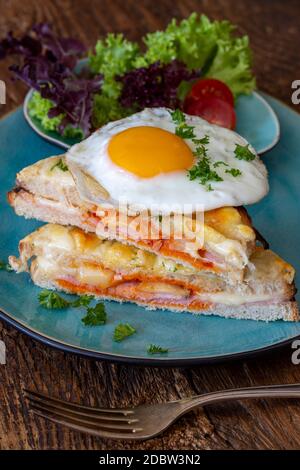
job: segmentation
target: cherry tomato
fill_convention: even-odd
[[[205,96],[213,96],[222,100],[234,107],[234,98],[232,93],[229,87],[223,82],[219,80],[211,78],[207,78],[205,79],[201,79],[194,84],[188,95],[188,98],[201,99]]]
[[[200,99],[193,99],[192,97],[188,97],[185,101],[184,106],[184,110],[187,114],[196,115],[201,117],[211,123],[224,127],[231,129],[234,129],[236,124],[236,116],[234,108],[227,102],[213,96],[204,96]]]

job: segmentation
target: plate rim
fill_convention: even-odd
[[[50,136],[45,132],[41,131],[35,124],[31,118],[29,114],[28,108],[28,104],[35,90],[31,88],[27,92],[22,106],[23,112],[25,119],[28,124],[39,136],[47,141],[52,143],[61,148],[67,150],[71,147],[62,141]],[[266,93],[259,90],[258,91],[254,90],[252,93],[259,101],[263,102],[264,105],[268,110],[275,124],[275,134],[273,140],[266,146],[258,152],[259,156],[264,154],[276,146],[280,139],[280,125],[279,120],[275,112],[270,104],[266,100],[263,95],[269,96],[272,98],[274,98]]]
[[[272,142],[264,148],[258,152],[257,152],[260,156],[264,154],[274,148],[278,143],[280,139],[281,135],[281,130],[279,120],[277,115],[272,107],[264,97],[263,95],[269,96],[273,98],[272,96],[267,94],[267,93],[260,91],[253,91],[252,93],[261,101],[263,102],[266,107],[269,111],[273,118],[274,123],[276,128],[275,132],[275,136]]]
[[[115,354],[107,353],[72,345],[46,335],[32,328],[27,326],[20,321],[15,319],[12,315],[0,308],[0,318],[20,332],[44,345],[49,346],[57,350],[67,353],[71,353],[84,358],[109,362],[114,363],[127,364],[136,366],[157,367],[190,367],[208,364],[217,364],[244,359],[253,358],[262,354],[270,352],[284,347],[290,344],[294,341],[300,338],[300,334],[285,339],[270,345],[246,351],[202,357],[182,358],[177,358],[159,357],[153,358],[129,356],[122,354]]]

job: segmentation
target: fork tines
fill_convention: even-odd
[[[139,420],[134,415],[134,410],[124,409],[106,409],[94,408],[65,401],[50,397],[41,393],[25,390],[25,393],[30,405],[31,410],[37,415],[57,423],[65,425],[77,430],[105,437],[118,438],[128,438],[130,434],[134,434],[143,430],[138,425]]]

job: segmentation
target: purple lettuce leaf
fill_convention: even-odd
[[[166,107],[173,108],[180,107],[180,100],[178,96],[178,88],[183,81],[190,81],[200,77],[200,71],[192,71],[188,70],[185,64],[177,60],[174,60],[167,64],[162,64],[158,61],[146,67],[142,67],[128,72],[122,76],[119,76],[118,79],[123,85],[119,100],[122,106],[126,108],[132,108],[138,110],[148,107]]]
[[[78,61],[86,49],[84,45],[76,39],[68,38],[59,38],[54,34],[49,24],[42,23],[33,27],[29,33],[18,39],[10,33],[0,43],[0,59],[10,55],[20,56],[20,63],[12,65],[10,69],[13,73],[13,77],[22,81],[39,92],[43,98],[49,99],[54,103],[54,107],[49,110],[49,117],[53,117],[63,113],[64,117],[59,128],[62,134],[68,125],[82,129],[84,135],[88,135],[91,129],[93,94],[100,91],[102,79],[101,75],[91,77],[84,69],[80,75],[74,71]]]

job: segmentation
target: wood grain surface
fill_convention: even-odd
[[[124,406],[165,401],[223,388],[267,384],[300,382],[300,366],[291,365],[291,348],[244,361],[182,369],[143,368],[92,361],[53,350],[0,323],[0,339],[5,341],[7,349],[7,365],[0,365],[0,449],[266,449],[300,449],[300,402],[280,400],[233,403],[208,407],[189,414],[178,422],[162,436],[142,443],[116,442],[89,436],[49,423],[30,414],[22,395],[24,387],[46,392],[55,396],[92,405]],[[291,81],[300,78],[299,30],[300,4],[299,0],[210,0],[138,0],[25,0],[0,0],[0,38],[10,30],[18,32],[26,31],[33,23],[46,20],[53,23],[58,33],[78,37],[91,47],[101,35],[110,32],[123,32],[131,39],[138,40],[144,33],[164,27],[172,17],[182,18],[194,11],[203,12],[216,19],[226,18],[239,25],[240,32],[249,34],[254,54],[258,87],[291,105]],[[7,83],[7,104],[0,106],[0,116],[20,105],[26,90],[22,84],[10,82],[7,68],[9,60],[0,63],[0,78]]]

